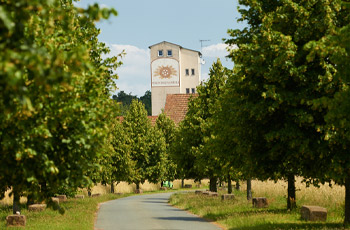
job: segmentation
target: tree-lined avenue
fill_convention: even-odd
[[[95,226],[95,230],[126,230],[130,229],[134,230],[159,229],[179,229],[183,230],[190,229],[213,230],[217,230],[221,228],[203,219],[193,215],[187,212],[171,206],[167,203],[172,193],[161,193],[159,194],[154,194],[128,197],[111,201],[101,204],[98,214]]]

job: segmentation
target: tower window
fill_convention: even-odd
[[[189,76],[189,69],[185,69],[185,75],[188,76]]]
[[[192,90],[192,94],[196,93],[195,92],[195,88],[190,89]]]
[[[172,50],[167,50],[167,56],[170,57],[172,56]]]
[[[163,56],[163,50],[158,50],[158,56],[161,57]]]
[[[190,89],[188,88],[186,88],[186,94],[189,94],[190,93]]]
[[[191,75],[195,75],[195,69],[191,69]]]

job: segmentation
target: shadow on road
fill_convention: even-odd
[[[203,222],[207,222],[209,221],[196,217],[157,217],[153,219],[165,220],[186,221],[194,221]]]
[[[146,198],[146,200],[162,200],[167,201],[170,199],[168,198]]]
[[[158,203],[167,204],[167,202],[161,201],[141,201],[144,203]]]

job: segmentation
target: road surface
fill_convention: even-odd
[[[131,196],[107,202],[100,205],[100,208],[95,225],[95,230],[159,230],[163,229],[174,230],[219,230],[221,228],[203,219],[184,211],[171,206],[168,203],[169,198],[172,193],[161,193],[159,194],[141,195]]]

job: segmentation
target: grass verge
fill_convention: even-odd
[[[107,201],[127,196],[128,195],[106,194],[99,197],[88,198],[80,199],[70,199],[66,202],[61,202],[61,206],[65,208],[65,214],[61,215],[58,211],[55,211],[49,208],[42,212],[30,212],[26,209],[25,205],[22,206],[22,210],[21,214],[25,215],[27,219],[26,230],[48,230],[46,229],[55,230],[77,230],[75,229],[84,230],[90,230],[94,228],[95,215],[97,210],[98,204]],[[0,229],[6,229],[6,216],[12,214],[12,206],[0,206]],[[9,229],[14,230],[19,229],[23,230],[23,228],[12,227]]]
[[[221,201],[221,197],[212,197],[201,195],[197,195],[193,193],[183,194],[175,194],[170,198],[170,203],[175,206],[183,209],[202,217],[216,222],[230,230],[263,230],[267,229],[272,230],[293,229],[297,230],[306,229],[320,229],[324,230],[333,229],[350,229],[343,226],[344,212],[344,204],[340,202],[341,198],[335,196],[339,195],[339,189],[331,190],[323,189],[324,196],[315,198],[315,195],[321,190],[314,188],[308,192],[303,191],[299,191],[300,199],[297,203],[299,208],[291,212],[286,210],[286,197],[277,191],[275,186],[269,192],[265,186],[263,192],[270,202],[269,207],[264,209],[257,209],[252,207],[252,202],[246,200],[246,191],[234,191],[235,200]],[[318,205],[327,208],[328,212],[327,222],[308,222],[300,219],[300,207],[303,205]],[[258,197],[262,195],[261,187],[257,187],[254,197]],[[286,185],[281,184],[282,188]],[[334,199],[331,198],[334,194]],[[225,193],[223,190],[221,194]]]
[[[25,215],[27,219],[26,230],[63,230],[61,229],[68,230],[89,230],[94,229],[94,225],[98,204],[108,201],[136,194],[130,193],[122,195],[106,193],[110,188],[107,186],[100,185],[94,188],[93,193],[102,193],[103,195],[96,197],[87,197],[84,192],[86,198],[82,199],[70,199],[66,202],[61,202],[60,204],[65,210],[65,214],[61,215],[58,211],[55,211],[49,208],[42,212],[29,212],[24,202],[27,199],[22,199],[21,214]],[[0,204],[0,229],[6,229],[6,216],[12,214],[12,204]],[[146,190],[144,194],[176,192],[190,189],[183,189],[177,188],[163,191],[157,190]],[[11,230],[24,229],[22,228],[10,227]],[[8,198],[8,203],[10,203],[12,199]]]

